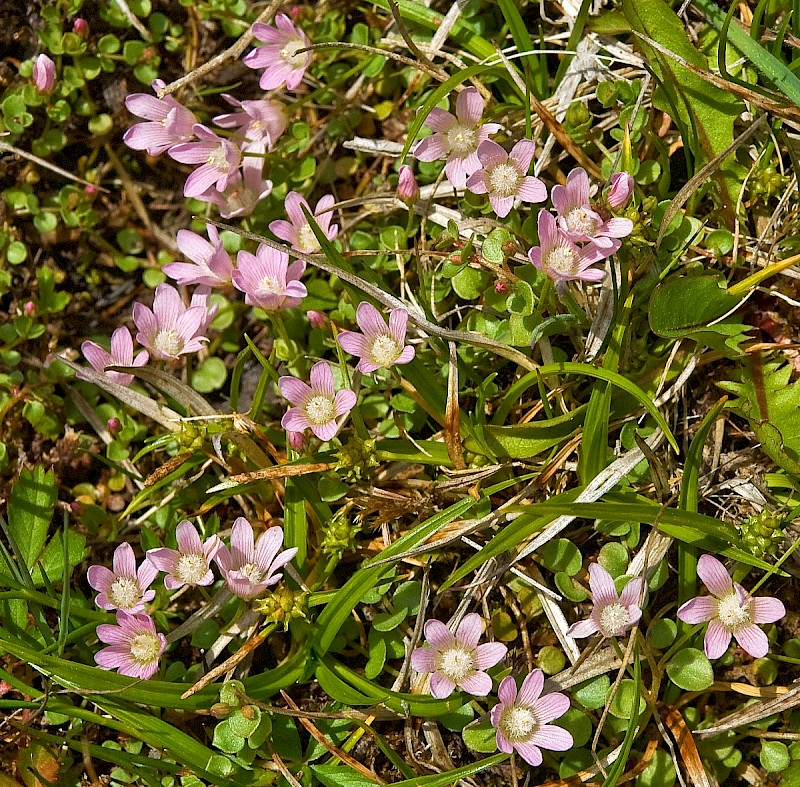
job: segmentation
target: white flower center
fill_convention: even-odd
[[[550,250],[546,257],[545,263],[546,267],[562,275],[573,275],[577,272],[579,258],[576,252],[568,246],[559,245]]]
[[[196,584],[205,576],[208,571],[208,566],[203,556],[198,554],[182,554],[178,560],[173,574],[182,582],[189,585]]]
[[[373,340],[369,353],[371,361],[376,365],[383,367],[387,367],[395,362],[402,352],[402,348],[394,338],[385,334],[377,337]]]
[[[475,671],[475,651],[454,643],[454,645],[439,652],[437,664],[437,671],[458,685],[467,678],[471,673]]]
[[[207,163],[220,172],[225,173],[229,171],[230,167],[230,163],[227,158],[224,146],[220,145],[208,156]]]
[[[239,574],[245,578],[253,584],[258,584],[263,578],[265,573],[260,567],[253,563],[248,563],[240,567]]]
[[[489,180],[490,192],[498,195],[502,197],[508,197],[516,195],[523,176],[513,164],[509,163],[501,163],[494,167],[489,174]]]
[[[293,60],[298,56],[298,50],[304,49],[306,45],[302,39],[298,37],[295,37],[288,40],[281,49],[279,54],[286,64],[296,68],[299,64]]]
[[[539,725],[537,718],[532,709],[526,706],[511,705],[502,712],[497,726],[511,744],[526,741],[530,738]]]
[[[279,295],[283,294],[285,287],[282,283],[271,277],[265,276],[259,283],[258,289],[260,293]]]
[[[111,586],[108,592],[108,597],[115,607],[124,610],[130,609],[139,603],[142,597],[141,591],[137,581],[126,577],[117,577]]]
[[[630,623],[630,615],[628,610],[625,606],[618,602],[612,602],[599,611],[599,625],[601,633],[606,637],[615,636],[621,634]]]
[[[720,624],[728,631],[733,633],[743,627],[753,623],[754,615],[751,602],[741,604],[737,593],[734,592],[726,596],[718,602],[717,617]]]
[[[141,664],[151,664],[159,659],[161,647],[161,643],[159,639],[156,635],[144,632],[133,636],[130,642],[130,653],[133,658]]]
[[[446,133],[447,141],[450,153],[458,157],[463,157],[473,152],[477,146],[477,132],[475,127],[456,123]]]
[[[155,337],[153,341],[153,348],[163,355],[171,357],[177,356],[184,347],[184,341],[173,328],[160,330]]]
[[[322,394],[318,394],[311,397],[304,408],[307,417],[311,424],[315,426],[321,426],[329,423],[335,418],[336,412],[335,400],[328,396]]]
[[[570,232],[589,236],[593,236],[597,230],[598,224],[597,220],[583,207],[576,207],[566,213],[564,217],[565,221]]]
[[[311,252],[319,251],[321,247],[309,223],[306,223],[297,230],[297,246],[300,251]]]

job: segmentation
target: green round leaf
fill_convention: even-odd
[[[598,555],[597,562],[610,573],[614,579],[625,574],[629,560],[628,551],[622,544],[614,542],[609,542],[601,548]]]
[[[665,618],[654,622],[649,631],[649,642],[652,647],[659,650],[663,650],[669,647],[675,640],[677,633],[677,625],[674,620]]]
[[[488,285],[490,277],[486,271],[479,269],[470,267],[465,265],[452,279],[452,285],[455,292],[462,298],[468,300],[472,300],[477,299]]]
[[[582,563],[582,556],[577,547],[565,537],[547,542],[539,551],[539,556],[543,564],[553,572],[563,571],[571,577],[580,571]],[[627,564],[627,552],[626,554],[626,566]]]
[[[221,359],[214,357],[209,357],[197,369],[192,378],[192,385],[199,393],[209,393],[213,391],[218,390],[224,385],[227,378],[227,370],[224,363]]]
[[[8,246],[6,253],[6,257],[9,263],[16,265],[24,262],[27,257],[27,249],[23,242],[17,241],[12,241]]]
[[[592,736],[593,728],[591,721],[585,713],[575,708],[569,708],[565,714],[552,723],[569,731],[572,735],[574,742],[572,747],[577,748],[583,747],[589,741]]]
[[[257,707],[252,705],[248,705],[236,711],[227,719],[231,732],[244,738],[248,738],[255,730],[258,726],[261,718],[261,710]]]
[[[482,721],[468,725],[462,731],[462,737],[467,747],[473,751],[481,753],[492,753],[497,752],[496,733],[488,718]]]
[[[695,648],[685,648],[677,653],[671,660],[666,668],[668,675],[674,684],[687,691],[702,691],[709,687],[714,681],[714,674],[712,664],[702,651]]]
[[[473,720],[475,713],[470,703],[468,703],[455,711],[438,716],[438,721],[447,729],[454,732],[460,731],[469,723]]]
[[[762,744],[762,748],[759,757],[762,767],[769,772],[778,772],[787,768],[790,763],[790,757],[788,749],[786,745],[779,741],[766,741]]]
[[[611,702],[609,709],[610,714],[620,719],[630,719],[634,712],[634,704],[636,693],[636,683],[631,679],[622,680]],[[639,691],[639,710],[637,715],[642,713],[646,708],[646,702]],[[613,686],[609,691],[609,695],[613,690]]]
[[[566,662],[566,658],[562,650],[556,647],[547,645],[543,647],[536,656],[536,665],[546,674],[551,675],[560,672],[564,667]]]
[[[231,728],[228,718],[217,724],[214,731],[213,740],[213,745],[222,751],[228,753],[238,753],[246,744],[245,738],[236,734]]]
[[[584,707],[588,709],[598,709],[605,705],[608,693],[611,683],[608,675],[601,675],[574,686],[572,694],[573,698]]]
[[[676,780],[676,771],[674,763],[670,754],[662,749],[657,749],[652,758],[644,769],[637,777],[635,783],[636,787],[672,787]]]

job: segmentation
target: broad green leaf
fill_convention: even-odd
[[[683,139],[694,159],[695,170],[707,163],[731,144],[734,138],[734,122],[743,110],[743,103],[730,93],[710,83],[641,39],[634,39],[645,55],[648,68],[656,75],[664,100],[654,99],[654,103],[675,118],[681,128]],[[708,70],[706,58],[687,37],[681,20],[664,0],[623,0],[623,10],[633,30],[655,41],[666,50],[699,69]],[[719,190],[720,204],[729,221],[733,221],[738,197],[741,189],[742,169],[733,156],[729,156],[712,176]]]
[[[32,570],[43,549],[57,500],[57,490],[55,476],[52,471],[45,472],[43,468],[37,465],[33,471],[24,468],[12,488],[8,508],[9,530],[27,567]]]
[[[781,467],[796,476],[800,475],[800,381],[791,382],[792,365],[769,364],[762,367],[760,355],[746,360],[741,382],[724,381],[717,384],[722,388],[738,396],[729,406],[731,410],[747,419],[763,451]]]
[[[714,680],[714,671],[711,663],[702,651],[695,648],[684,648],[675,654],[667,665],[666,670],[672,682],[679,687],[687,691],[703,691],[711,686]]]

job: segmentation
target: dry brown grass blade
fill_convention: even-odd
[[[144,483],[145,488],[151,487],[178,468],[195,453],[192,451],[187,451],[169,459],[161,465],[152,473],[147,477]]]
[[[621,776],[616,781],[616,785],[627,783],[635,779],[647,766],[652,759],[661,742],[657,739],[651,739],[648,743],[645,751],[641,759],[632,769]],[[584,784],[594,778],[600,772],[600,768],[596,764],[566,779],[560,779],[541,784],[540,787],[577,787]]]
[[[211,670],[189,689],[181,695],[181,699],[186,699],[202,689],[214,681],[218,677],[229,671],[238,665],[241,661],[261,644],[272,631],[272,627],[268,627],[252,637],[238,650],[224,662]]]
[[[312,464],[288,465],[276,465],[230,476],[219,484],[206,491],[209,494],[241,484],[245,484],[263,480],[272,480],[281,478],[301,476],[302,475],[330,470],[336,467],[336,463],[310,463]]]
[[[334,756],[369,780],[377,784],[383,784],[387,783],[371,770],[354,759],[348,754],[338,748],[327,739],[324,734],[318,730],[311,720],[302,716],[297,716],[298,720],[303,727],[323,746]],[[281,695],[288,705],[295,711],[301,710],[292,699],[285,691],[281,690]]]
[[[456,347],[453,342],[449,342],[449,365],[445,419],[445,440],[449,456],[456,470],[466,470],[461,442],[460,429],[460,414],[458,394],[458,369]]]
[[[718,783],[715,778],[708,773],[703,764],[691,732],[679,711],[664,704],[659,704],[658,709],[661,716],[674,739],[684,765],[689,782],[696,787],[719,787]]]
[[[699,738],[704,738],[713,736],[729,730],[750,725],[772,715],[800,706],[800,684],[793,687],[781,696],[754,703],[723,718],[717,725],[693,733]]]

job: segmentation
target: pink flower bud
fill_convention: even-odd
[[[407,165],[400,166],[398,184],[396,194],[398,198],[410,206],[419,199],[420,191],[411,167]]]
[[[319,329],[323,328],[325,326],[327,319],[323,313],[315,310],[309,310],[306,314],[307,318],[312,326],[313,327]]]
[[[32,75],[37,91],[41,93],[48,93],[53,90],[55,83],[55,62],[45,54],[40,54],[36,59],[34,63]]]
[[[89,184],[84,187],[84,191],[86,195],[90,197],[94,196],[97,192],[97,187],[93,185]]]
[[[30,317],[34,315],[36,311],[36,305],[33,301],[29,301],[24,304],[23,311],[25,316]]]
[[[80,17],[76,18],[73,24],[73,32],[81,37],[86,37],[89,32],[89,26],[86,20]]]
[[[298,451],[302,449],[304,442],[304,434],[301,432],[291,431],[287,431],[287,441],[289,445],[293,450]]]
[[[609,206],[614,209],[618,209],[624,206],[628,200],[633,190],[634,181],[631,175],[626,172],[615,173],[611,178],[611,185],[607,195],[607,201]]]
[[[122,427],[120,420],[116,417],[108,418],[106,426],[109,432],[113,435],[115,435],[121,431]]]
[[[503,294],[509,291],[508,284],[504,281],[498,279],[495,283],[494,287],[497,294]]]

